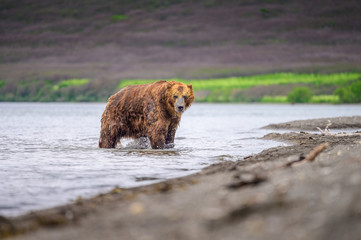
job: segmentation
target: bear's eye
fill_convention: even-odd
[[[176,99],[179,97],[175,95],[174,94],[173,98]]]
[[[187,96],[183,96],[184,100],[187,100],[188,97]]]

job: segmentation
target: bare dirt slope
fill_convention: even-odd
[[[264,1],[260,0],[240,1],[205,1],[176,0],[170,1],[128,1],[118,2],[109,0],[101,1],[90,0],[66,1],[27,0],[17,1],[5,0],[0,2],[0,79],[16,81],[20,80],[33,81],[40,78],[55,79],[67,77],[87,77],[95,80],[89,87],[113,87],[123,78],[163,78],[182,77],[186,78],[213,77],[284,71],[334,72],[360,69],[361,35],[361,7],[358,0],[302,1],[298,0],[284,1]]]
[[[77,203],[53,209],[35,212],[27,215],[9,219],[1,218],[1,233],[3,237],[28,232],[24,235],[19,235],[14,239],[232,239],[358,239],[361,234],[361,196],[359,190],[361,186],[361,133],[345,135],[325,135],[293,132],[281,134],[276,133],[270,134],[264,137],[293,143],[293,145],[268,149],[258,154],[237,162],[224,162],[208,167],[198,174],[153,185],[131,189],[115,189],[111,192],[88,200],[79,199]],[[345,126],[339,126],[343,129],[348,123],[345,119]],[[323,151],[318,151],[321,144]],[[316,123],[312,119],[309,124]],[[310,159],[311,154],[316,159]]]

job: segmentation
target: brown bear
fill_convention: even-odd
[[[187,85],[183,83],[173,81],[169,82],[165,81],[158,81],[158,82],[140,85],[134,85],[126,87],[110,97],[101,119],[101,129],[99,143],[99,148],[115,148],[121,138],[131,138],[135,139],[148,137],[152,148],[155,149],[161,149],[174,147],[174,137],[181,118],[182,113],[191,105],[194,99],[193,89],[191,84]]]

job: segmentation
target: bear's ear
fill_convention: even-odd
[[[188,84],[188,86],[187,84],[188,88],[192,90],[193,92],[193,88],[192,84]]]
[[[169,89],[171,88],[173,84],[171,83],[173,82],[166,82],[166,88]]]

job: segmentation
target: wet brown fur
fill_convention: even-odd
[[[180,114],[176,109],[177,98],[181,98],[184,103],[184,111],[193,103],[194,98],[192,84],[188,85],[178,82],[173,81],[169,82],[163,81],[159,81],[154,83],[139,85],[135,85],[124,88],[109,98],[108,103],[101,119],[101,129],[99,143],[99,148],[115,148],[121,138],[131,138],[135,139],[144,137],[148,137],[153,149],[160,149],[173,146],[175,133],[180,121],[182,112]]]

